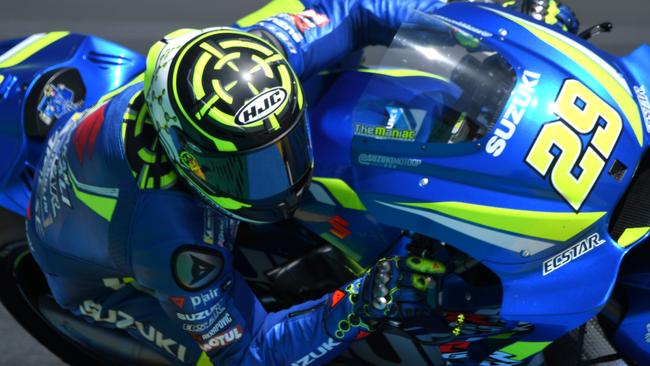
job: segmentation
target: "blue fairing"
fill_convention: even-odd
[[[12,67],[0,69],[4,81],[0,85],[0,125],[3,126],[0,135],[1,154],[0,169],[3,173],[0,179],[0,205],[24,216],[29,197],[31,180],[35,165],[43,150],[44,139],[28,137],[25,133],[25,110],[36,111],[37,105],[27,106],[30,96],[41,94],[43,77],[57,70],[72,68],[77,70],[81,76],[86,92],[83,104],[78,107],[78,112],[91,107],[105,94],[125,84],[144,71],[144,57],[119,45],[97,37],[75,34],[70,34],[40,49],[24,62]],[[25,39],[25,38],[0,43],[0,54],[4,53]]]

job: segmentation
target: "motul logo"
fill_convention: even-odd
[[[265,119],[271,115],[284,103],[288,96],[286,91],[281,87],[277,87],[266,91],[258,95],[250,101],[238,111],[235,117],[238,124],[245,125]]]
[[[303,357],[297,361],[291,364],[291,366],[306,366],[311,364],[318,359],[322,357],[337,346],[341,344],[340,342],[335,342],[331,337],[327,341],[317,348],[317,352],[311,352]]]
[[[206,353],[211,351],[214,349],[223,347],[228,345],[234,343],[243,337],[243,331],[241,326],[237,325],[237,326],[219,334],[212,338],[208,341],[199,347]]]

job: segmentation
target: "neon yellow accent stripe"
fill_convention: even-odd
[[[609,71],[595,60],[573,45],[569,43],[568,38],[562,34],[548,29],[538,25],[494,9],[486,8],[518,24],[526,29],[536,36],[541,40],[551,46],[571,60],[578,66],[582,68],[595,78],[612,97],[625,115],[633,130],[640,146],[643,146],[644,136],[640,113],[636,103],[633,99],[625,82],[618,79],[614,71]]]
[[[650,231],[650,227],[640,227],[638,228],[630,228],[626,229],[618,240],[618,245],[624,248],[636,242]]]
[[[345,208],[363,211],[367,210],[366,208],[352,188],[344,181],[340,179],[332,178],[314,177],[313,181],[320,183],[328,190],[341,205]]]
[[[223,112],[216,108],[211,108],[208,114],[212,118],[224,124],[231,126],[240,127],[235,124],[234,120],[234,116],[232,116],[224,112]],[[201,132],[207,136],[209,136],[210,135],[201,130]]]
[[[5,76],[4,75],[0,75],[0,84],[2,84],[5,79]]]
[[[150,165],[144,165],[140,172],[138,176],[138,188],[143,189],[147,188],[147,181],[149,169]]]
[[[281,127],[277,118],[275,115],[270,115],[269,118],[271,125],[273,129],[273,130],[277,130]]]
[[[427,209],[439,212],[457,218],[493,228],[522,235],[539,238],[558,241],[565,241],[572,238],[593,224],[605,215],[605,212],[588,212],[584,213],[554,212],[530,211],[479,205],[460,202],[438,202],[436,203],[398,203],[402,205]]]
[[[240,72],[238,68],[235,64],[230,62],[241,57],[241,53],[239,52],[234,52],[236,53],[231,53],[225,56],[218,61],[215,66],[215,69],[219,70],[223,68],[223,66],[227,64],[228,66],[236,72]]]
[[[208,101],[208,102],[203,105],[199,111],[195,116],[197,119],[201,119],[208,111],[215,104],[219,98],[219,96],[217,95],[213,95]]]
[[[177,174],[173,171],[171,171],[171,172],[165,175],[160,178],[160,187],[163,189],[169,188],[175,184],[177,180]]]
[[[197,31],[197,29],[186,28],[182,28],[172,32],[168,34],[164,37],[166,40],[171,40],[185,35]]]
[[[548,346],[552,342],[517,342],[513,344],[501,349],[500,351],[514,355],[513,359],[518,361],[522,361],[529,357],[534,355],[540,352]]]
[[[213,138],[213,139],[218,150],[224,152],[233,152],[238,151],[238,150],[234,143],[228,141],[215,138]]]
[[[155,68],[158,57],[164,48],[165,43],[161,42],[156,42],[150,49],[147,55],[146,63],[146,67],[144,81],[144,90],[148,92],[155,70]]]
[[[445,82],[449,82],[449,80],[441,76],[417,70],[403,69],[359,69],[358,72],[376,74],[384,75],[392,77],[425,77],[440,80]]]
[[[109,100],[118,94],[130,87],[144,81],[145,75],[146,74],[142,73],[135,78],[127,84],[107,94],[101,98],[97,105],[100,105]]]
[[[74,179],[70,179],[71,185],[73,189],[75,196],[90,209],[97,214],[106,220],[110,222],[116,206],[117,200],[113,198],[99,196],[88,193],[83,192],[78,189],[74,181]]]
[[[210,53],[203,53],[200,57],[196,64],[193,76],[192,84],[197,100],[200,100],[204,98],[206,94],[203,87],[202,82],[202,77],[205,69],[212,56]]]
[[[243,203],[230,198],[222,197],[210,196],[211,199],[215,202],[221,207],[227,210],[231,210],[234,211],[238,210],[242,208],[248,208],[253,207],[249,204]]]
[[[221,85],[221,83],[219,79],[214,79],[212,82],[213,89],[215,90],[219,98],[220,98],[226,102],[226,103],[231,104],[233,103],[233,97],[229,95]]]
[[[126,142],[126,134],[127,126],[126,121],[122,123],[121,130],[121,135],[123,143],[125,140]]]
[[[213,365],[210,359],[205,352],[202,352],[200,357],[197,363],[196,362],[196,366],[213,366]]]
[[[205,42],[201,44],[200,47],[201,48],[211,54],[220,59],[225,56],[211,45]],[[192,46],[189,46],[185,48],[188,49]]]
[[[258,64],[257,66],[250,70],[251,74],[255,72],[259,69],[261,68],[263,71],[266,77],[271,78],[273,77],[273,72],[267,61],[261,58],[255,54],[251,56],[252,60]]]
[[[70,34],[69,32],[51,32],[40,38],[32,43],[28,46],[21,50],[11,57],[0,64],[0,68],[7,68],[15,66],[23,62],[32,56],[50,45],[63,38]]]
[[[145,163],[152,164],[156,162],[156,157],[154,153],[145,148],[141,148],[137,153],[137,154]]]
[[[274,52],[270,49],[260,44],[255,43],[251,42],[236,40],[231,40],[227,41],[224,41],[218,44],[223,48],[226,49],[237,47],[255,50],[269,56],[273,55]]]
[[[298,0],[274,0],[269,3],[260,9],[237,21],[237,25],[241,27],[249,27],[260,21],[281,13],[299,13],[305,10],[305,6]]]
[[[291,74],[289,69],[284,65],[280,65],[277,70],[279,71],[280,75],[282,88],[287,92],[287,95],[291,95],[293,89],[291,79]],[[289,102],[290,98],[285,98],[284,102],[280,106],[275,113],[276,115],[282,113],[285,109]]]

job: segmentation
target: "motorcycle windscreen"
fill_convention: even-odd
[[[374,74],[361,97],[354,112],[355,134],[370,138],[405,141],[415,141],[419,143],[455,143],[478,140],[488,134],[495,126],[516,84],[516,74],[511,64],[498,52],[485,45],[482,41],[465,31],[448,23],[438,16],[414,12],[397,33],[379,67],[360,71]]]

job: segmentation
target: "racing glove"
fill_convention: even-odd
[[[441,262],[413,256],[382,259],[362,276],[330,295],[328,302],[328,310],[325,314],[325,326],[330,336],[339,341],[348,341],[364,338],[389,320],[406,321],[414,317],[420,317],[429,313],[432,308],[427,299],[428,290],[435,287],[438,281],[447,269]]]

